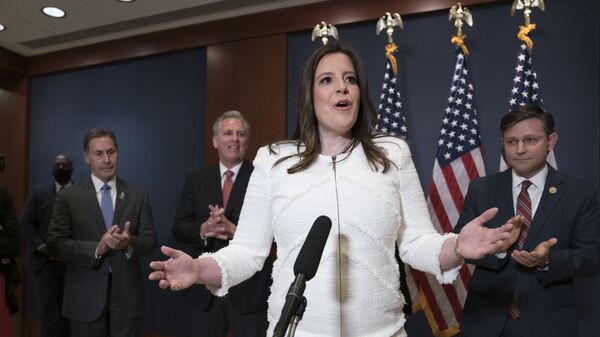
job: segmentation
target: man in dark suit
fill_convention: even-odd
[[[525,336],[529,337],[578,336],[574,279],[597,275],[600,271],[600,215],[597,192],[586,183],[559,172],[546,163],[546,157],[555,146],[558,136],[554,131],[554,123],[552,115],[535,106],[519,106],[504,116],[500,126],[504,148],[504,156],[511,169],[471,182],[456,231],[481,212],[491,207],[499,207],[499,214],[486,226],[501,226],[504,220],[517,213],[523,224],[513,230],[512,239],[498,252],[480,260],[468,262],[476,265],[469,287],[460,327],[464,337]]]
[[[238,111],[228,111],[221,115],[213,125],[213,145],[219,156],[219,163],[189,174],[186,178],[172,233],[177,241],[188,244],[184,250],[193,257],[208,252],[215,252],[226,246],[235,233],[247,186],[253,168],[251,164],[243,159],[249,140],[249,124]],[[234,336],[257,337],[266,335],[267,323],[266,312],[273,258],[269,257],[261,271],[257,273],[250,279],[232,288],[226,297],[215,297],[202,285],[195,285],[183,293],[187,301],[192,325],[192,336],[197,337],[224,337],[230,327]]]
[[[25,205],[21,219],[21,223],[25,236],[26,242],[25,261],[27,269],[27,298],[28,302],[27,311],[30,319],[41,319],[41,337],[70,337],[70,323],[62,314],[62,307],[65,267],[62,261],[54,260],[49,257],[46,243],[47,239],[48,227],[54,206],[56,195],[59,191],[72,185],[71,178],[73,170],[72,160],[63,155],[59,155],[54,158],[52,173],[55,180],[46,184],[34,186]]]
[[[147,192],[117,177],[118,149],[116,138],[112,132],[102,129],[92,129],[84,138],[84,157],[91,169],[91,177],[59,193],[49,227],[47,247],[50,255],[66,262],[63,314],[71,320],[73,336],[96,336],[101,337],[141,336],[143,304],[143,277],[138,258],[150,254],[156,246],[156,236]]]

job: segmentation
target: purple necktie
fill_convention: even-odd
[[[112,199],[110,190],[112,189],[108,184],[104,184],[101,188],[101,208],[106,228],[109,229],[112,227],[113,215],[114,212]]]

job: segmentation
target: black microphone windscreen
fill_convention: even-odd
[[[297,275],[302,272],[306,277],[307,282],[315,276],[332,224],[331,219],[326,216],[319,216],[313,224],[299,253],[294,265],[294,274]]]

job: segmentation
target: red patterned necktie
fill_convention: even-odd
[[[521,191],[518,196],[516,207],[516,214],[522,216],[523,221],[520,234],[518,239],[517,250],[522,250],[532,221],[532,204],[528,189],[532,184],[532,182],[528,180],[524,180],[521,184]],[[517,290],[513,294],[513,301],[511,305],[509,313],[512,318],[516,319],[519,317],[518,300]]]
[[[233,180],[232,178],[234,174],[232,171],[228,170],[225,173],[226,178],[225,179],[223,186],[222,192],[223,196],[223,208],[227,207],[228,200],[230,196],[232,190],[233,184]]]

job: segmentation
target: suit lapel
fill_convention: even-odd
[[[102,212],[98,200],[93,182],[92,182],[91,178],[82,183],[83,197],[90,211],[91,211],[91,215],[98,228],[102,233],[106,232],[106,226],[105,228]]]
[[[212,177],[208,183],[207,190],[207,196],[208,200],[211,205],[215,204],[221,206],[223,205],[222,193],[221,178],[220,169],[219,164],[214,165],[209,173],[209,176]],[[203,207],[207,207],[207,205],[203,205]]]
[[[534,239],[536,235],[545,222],[548,217],[552,212],[563,195],[564,191],[560,186],[563,182],[556,170],[549,166],[548,167],[548,174],[542,195],[531,224],[524,247],[525,250],[529,250],[533,249],[533,243],[538,244],[538,241]]]
[[[500,226],[506,222],[509,219],[515,215],[512,192],[512,172],[510,168],[501,173],[498,177],[497,185],[498,189],[498,194],[500,202],[498,205],[499,211],[496,217],[500,219],[497,226]]]
[[[125,207],[128,201],[128,193],[127,186],[126,182],[121,179],[117,177],[117,190],[115,206],[115,211],[113,215],[113,224],[117,224],[120,226],[119,220],[122,218]]]

